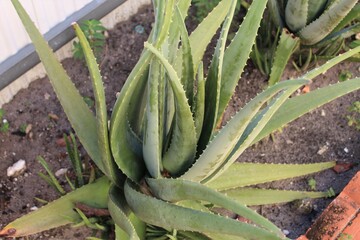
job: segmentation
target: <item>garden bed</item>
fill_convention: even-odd
[[[37,173],[45,171],[36,160],[37,155],[44,157],[54,171],[70,167],[65,147],[59,142],[65,132],[69,134],[72,130],[47,78],[43,78],[32,83],[28,89],[20,91],[10,103],[4,105],[5,117],[10,124],[10,129],[4,133],[0,133],[0,171],[4,174],[0,174],[0,228],[10,221],[42,205],[34,197],[50,201],[59,197],[55,190],[39,177]],[[359,99],[359,91],[347,95],[316,110],[295,121],[274,135],[273,140],[262,141],[245,152],[238,160],[244,162],[297,163],[311,163],[329,161],[336,161],[357,164],[360,156],[360,133],[347,125],[346,117],[350,104]],[[101,65],[108,105],[113,106],[116,96],[136,62],[151,29],[153,15],[150,5],[141,9],[139,13],[126,22],[121,23],[108,32],[107,44],[101,61]],[[255,208],[287,233],[289,238],[295,238],[303,234],[326,207],[332,199],[317,199],[259,207]],[[330,170],[307,177],[267,184],[266,187],[296,190],[311,190],[307,180],[314,178],[316,182],[316,190],[325,191],[332,187],[338,194],[360,168],[359,164],[340,174]],[[266,78],[249,62],[228,109],[227,118],[233,114],[266,86]],[[92,98],[91,83],[84,63],[71,59],[64,59],[63,65],[84,97]],[[358,63],[342,63],[315,79],[310,88],[315,89],[338,81],[340,73],[344,70],[352,72],[353,76],[360,76]],[[92,233],[86,228],[74,229],[67,227],[30,237],[30,239],[84,239]],[[7,178],[6,169],[20,159],[26,160],[27,170],[19,176]],[[290,65],[284,76],[289,78],[298,74]],[[31,128],[26,135],[21,130],[22,126],[31,124]],[[83,159],[89,158],[83,151]],[[64,176],[61,176],[62,183],[66,182]]]

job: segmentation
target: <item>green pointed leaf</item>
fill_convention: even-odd
[[[79,25],[75,23],[73,26],[82,48],[89,71],[94,93],[95,100],[96,116],[97,121],[98,145],[101,157],[102,162],[104,167],[105,173],[113,182],[117,182],[117,174],[116,172],[117,168],[114,163],[111,156],[109,140],[108,135],[108,123],[106,103],[105,92],[100,71],[98,64],[84,33],[82,31]]]
[[[308,4],[309,0],[288,0],[286,5],[285,14],[285,20],[287,25],[291,31],[295,33],[302,29],[302,28],[306,26],[308,14]]]
[[[141,76],[147,70],[147,66],[151,59],[151,54],[149,51],[145,51],[136,65],[125,83],[115,104],[112,114],[110,132],[110,141],[112,154],[116,163],[120,169],[126,176],[135,181],[139,181],[145,173],[145,166],[142,157],[136,154],[132,149],[131,141],[128,140],[129,136],[128,132],[129,128],[128,121],[126,116],[129,111],[129,105],[132,93],[139,87],[141,87],[142,83],[141,81],[147,80]]]
[[[324,162],[326,163],[304,164],[269,164],[247,163],[235,163],[228,168],[223,174],[213,181],[207,184],[210,188],[218,190],[222,190],[241,187],[269,182],[279,180],[301,176],[317,172],[333,167],[335,164],[335,162]]]
[[[199,145],[198,149],[202,150],[206,148],[206,146],[211,138],[213,134],[217,124],[217,119],[220,97],[220,90],[222,79],[222,72],[224,57],[225,48],[228,34],[234,14],[237,2],[236,0],[233,0],[230,8],[226,18],[223,25],[212,60],[207,78],[205,84],[205,108],[204,123],[200,138]]]
[[[138,191],[133,183],[127,181],[124,190],[126,199],[133,212],[143,221],[156,226],[175,229],[179,230],[201,232],[199,233],[210,232],[238,236],[242,236],[246,238],[271,239],[280,239],[277,235],[260,228],[238,221],[213,214],[182,207],[166,202],[144,194]]]
[[[360,3],[357,3],[351,10],[342,20],[335,28],[333,31],[334,32],[335,32],[339,31],[347,26],[350,22],[355,20],[359,18],[360,14]]]
[[[194,105],[193,104],[193,94],[195,73],[194,72],[194,66],[192,56],[192,52],[189,38],[185,23],[183,18],[179,9],[177,7],[175,17],[176,24],[181,34],[182,53],[183,53],[182,59],[183,61],[182,66],[181,83],[183,84],[186,95],[187,98],[190,106]]]
[[[202,59],[206,49],[211,40],[216,33],[217,30],[227,15],[231,4],[232,0],[223,0],[219,2],[219,3],[198,26],[191,34],[189,38],[193,56],[194,67],[197,67]],[[181,47],[179,52],[178,50],[175,68],[178,73],[181,73],[182,59],[182,50]]]
[[[196,92],[193,110],[194,120],[195,124],[196,136],[197,141],[200,137],[201,132],[203,125],[204,118],[205,98],[205,82],[203,68],[203,63],[201,62],[198,68],[197,79],[197,92]]]
[[[360,52],[360,46],[357,47],[352,49],[329,60],[324,64],[319,67],[316,68],[303,75],[301,78],[308,79],[312,79],[325,72],[332,67],[348,58]]]
[[[229,167],[233,164],[242,153],[244,151],[250,146],[252,142],[261,131],[274,114],[280,108],[283,103],[287,101],[291,94],[295,91],[302,85],[303,85],[309,82],[305,80],[295,80],[298,84],[293,86],[289,86],[289,87],[278,94],[275,98],[271,100],[269,104],[255,116],[247,126],[242,135],[231,152],[223,162],[218,167],[212,174],[207,176],[207,178],[203,180],[204,183],[211,181],[215,179],[222,174]]]
[[[145,164],[149,173],[152,177],[157,178],[161,177],[161,172],[162,168],[161,161],[162,146],[160,140],[160,132],[159,111],[159,81],[162,67],[158,61],[152,61],[150,67],[150,74],[149,72],[147,99],[146,114],[144,134],[143,141],[143,153]]]
[[[314,1],[310,0],[309,2],[308,0],[308,8],[307,21],[306,23],[308,24],[317,18],[324,10],[328,1],[326,0],[318,0]]]
[[[0,235],[7,232],[10,229],[15,229],[14,234],[8,237],[17,237],[26,236],[61,226],[72,223],[75,223],[81,219],[77,212],[74,209],[76,203],[82,203],[95,208],[107,208],[107,197],[110,184],[109,180],[104,177],[91,184],[86,185],[71,192],[48,204],[41,208],[15,220],[6,226],[0,233]]]
[[[108,206],[110,213],[111,216],[117,226],[121,228],[121,230],[125,232],[126,233],[125,238],[125,239],[134,240],[138,240],[143,239],[145,238],[140,238],[132,222],[129,218],[131,211],[128,206],[125,199],[124,192],[120,189],[113,185],[112,185],[109,192],[109,197]],[[145,228],[145,224],[143,224],[140,231],[144,234]],[[118,231],[117,235],[118,238],[120,233],[121,235],[121,231]]]
[[[254,223],[271,231],[280,235],[283,233],[273,224],[265,218],[258,214],[254,211],[248,208],[244,205],[237,202],[220,193],[201,184],[184,180],[172,179],[161,179],[157,180],[148,178],[147,181],[150,187],[153,194],[157,197],[166,201],[175,202],[183,200],[188,200],[205,201],[227,209],[250,220]]]
[[[226,124],[209,144],[202,154],[193,165],[181,178],[194,181],[202,181],[217,171],[223,165],[237,145],[245,130],[248,125],[258,112],[262,106],[278,93],[278,92],[286,89],[287,95],[308,81],[300,81],[296,80],[294,81],[285,81],[271,87],[257,96],[251,101]],[[245,148],[244,146],[240,149],[238,145],[236,151],[241,150],[242,152]],[[271,111],[276,111],[276,106],[272,107]],[[284,101],[287,97],[283,96],[280,101]],[[281,102],[276,103],[280,106]],[[226,165],[230,164],[229,160]],[[234,161],[234,158],[231,161]]]
[[[148,43],[145,43],[145,47],[151,51],[161,62],[166,69],[172,89],[174,93],[176,110],[175,115],[176,116],[173,137],[169,148],[163,158],[163,167],[172,174],[177,175],[187,169],[193,162],[196,150],[196,138],[195,127],[192,116],[191,110],[185,95],[185,92],[177,75],[174,69],[158,50]]]
[[[269,86],[271,86],[280,81],[285,68],[292,54],[299,43],[299,38],[293,35],[285,29],[283,29],[280,38],[272,65],[271,72],[268,82]]]
[[[256,38],[257,33],[257,29],[259,28],[262,17],[263,12],[266,6],[267,0],[254,0],[251,5],[244,20],[241,25],[233,40],[225,52],[222,73],[222,77],[220,99],[217,120],[216,122],[218,122],[222,116],[223,113],[234,91],[248,58]]]
[[[318,192],[296,191],[275,190],[269,189],[245,188],[238,188],[236,189],[231,189],[222,191],[222,193],[235,200],[248,206],[260,205],[281,203],[290,202],[298,199],[313,198],[321,198],[329,196],[327,192]]]
[[[82,144],[91,158],[102,171],[106,170],[101,159],[101,151],[98,142],[99,137],[98,137],[96,120],[93,114],[71,81],[69,77],[44,39],[41,34],[37,29],[28,15],[21,5],[18,0],[12,0],[12,2],[27,31],[44,66],[54,89],[61,104],[70,122]]]
[[[298,34],[301,40],[302,44],[307,45],[311,45],[315,44],[320,41],[330,33],[341,21],[350,11],[355,5],[359,0],[341,0],[339,1],[335,1],[321,16],[311,23],[303,28]]]
[[[356,90],[360,89],[360,77],[352,80],[348,80],[344,82],[338,83],[334,85],[315,90],[303,95],[297,96],[288,100],[274,115],[269,121],[258,136],[254,140],[252,144],[256,143],[263,138],[267,136],[272,132],[284,126],[290,122],[307,113],[339,97],[349,93]]]
[[[275,25],[282,29],[284,26],[285,25],[284,20],[282,14],[283,13],[282,8],[279,4],[279,1],[277,0],[268,0],[267,8],[272,19],[274,21]]]

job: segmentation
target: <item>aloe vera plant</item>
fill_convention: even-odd
[[[227,35],[236,5],[237,0],[222,0],[189,37],[184,22],[191,0],[153,0],[156,18],[154,26],[140,58],[123,87],[113,108],[109,128],[103,87],[99,69],[84,35],[78,25],[73,25],[84,51],[94,89],[96,114],[92,113],[18,1],[12,1],[27,30],[48,73],[51,82],[68,118],[87,152],[105,176],[93,183],[80,188],[34,212],[16,220],[5,227],[0,234],[12,237],[23,236],[77,221],[81,219],[72,209],[77,201],[96,208],[108,208],[115,225],[116,239],[154,239],[163,232],[161,239],[268,239],[285,239],[281,230],[265,218],[244,205],[275,203],[310,197],[324,197],[327,193],[317,192],[299,192],[248,188],[252,185],[312,173],[335,166],[333,162],[299,165],[236,163],[236,159],[244,150],[275,130],[309,111],[345,94],[360,88],[360,78],[340,83],[300,96],[289,98],[298,88],[339,62],[360,51],[360,47],[332,60],[298,79],[281,82],[260,93],[232,118],[220,131],[217,127],[239,79],[250,53],[267,1],[257,0],[253,1],[244,20],[231,44],[226,48]],[[204,76],[202,57],[208,44],[222,23],[222,28],[207,76]],[[244,223],[213,213],[206,203],[228,209],[250,220],[252,224]],[[265,194],[271,195],[266,199],[260,198]]]
[[[335,1],[327,0],[306,0],[302,1],[294,0],[285,1],[279,0],[268,0],[268,6],[269,14],[275,25],[279,29],[279,34],[275,37],[274,41],[269,44],[271,47],[259,49],[255,49],[254,59],[256,64],[263,73],[270,74],[269,85],[272,85],[279,81],[286,64],[295,51],[299,53],[299,62],[303,69],[307,67],[311,61],[325,55],[327,57],[337,55],[342,47],[344,39],[356,34],[360,28],[359,22],[353,21],[359,18],[360,10],[360,5],[357,0],[339,0]],[[267,30],[264,34],[271,35],[271,30]],[[265,59],[267,54],[272,56],[270,60]],[[272,67],[270,71],[269,62]],[[307,52],[307,55],[302,54]]]

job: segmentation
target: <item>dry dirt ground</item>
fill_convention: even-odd
[[[60,196],[45,182],[37,174],[45,171],[36,160],[37,156],[43,156],[54,171],[64,168],[69,168],[69,162],[65,147],[59,145],[58,141],[64,134],[72,131],[71,127],[68,122],[47,78],[36,80],[28,89],[20,91],[11,102],[3,106],[5,117],[11,125],[9,131],[0,135],[0,228],[10,221],[30,211],[32,207],[38,207],[42,205],[35,197],[51,201]],[[360,92],[356,91],[308,114],[285,127],[282,133],[276,133],[274,140],[263,141],[247,150],[238,160],[244,162],[297,163],[312,163],[333,160],[341,162],[360,163],[360,133],[347,125],[345,117],[348,113],[346,109],[353,102],[360,99]],[[151,27],[153,15],[150,7],[146,7],[130,20],[120,24],[108,32],[107,46],[102,57],[102,72],[106,88],[107,102],[110,107],[114,103],[116,94],[120,89],[138,58]],[[310,206],[309,210],[298,209],[299,202],[258,207],[258,210],[282,229],[289,232],[288,237],[295,238],[306,231],[313,221],[329,203],[332,199],[319,199],[305,202]],[[360,168],[358,164],[350,170],[340,174],[330,170],[307,177],[272,183],[265,186],[273,188],[303,190],[311,190],[307,183],[310,178],[316,179],[316,190],[326,190],[332,187],[336,193],[340,191]],[[266,79],[255,69],[249,64],[240,80],[234,96],[230,103],[227,115],[231,115],[264,88]],[[93,98],[88,73],[83,63],[72,59],[65,59],[63,64],[83,96]],[[342,63],[318,78],[310,85],[312,90],[338,81],[340,72],[347,69],[352,72],[353,76],[360,76],[359,63]],[[74,229],[70,227],[66,227],[29,237],[29,239],[85,239],[86,236],[90,236],[92,232],[84,228]],[[6,172],[7,168],[20,159],[26,160],[26,171],[19,176],[8,178]],[[32,128],[29,134],[25,135],[18,131],[25,124],[31,124]],[[286,78],[298,74],[290,67],[286,73]],[[141,26],[145,29],[143,33],[135,32],[135,26]],[[318,155],[319,149],[328,149],[323,153]],[[58,119],[50,118],[49,114],[57,115]],[[60,181],[65,184],[65,179],[61,176]],[[82,158],[86,159],[87,155],[83,152]]]

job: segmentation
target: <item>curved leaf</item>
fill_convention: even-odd
[[[205,84],[205,104],[204,123],[199,142],[198,150],[201,151],[206,148],[206,146],[211,138],[213,134],[217,124],[217,119],[220,97],[220,90],[222,79],[222,72],[224,57],[225,48],[228,34],[234,14],[235,8],[236,8],[237,0],[233,0],[227,16],[224,21],[213,57],[210,65],[209,70]]]
[[[98,142],[99,136],[98,136],[96,120],[93,114],[72,82],[62,66],[57,59],[55,55],[46,42],[18,0],[12,0],[12,2],[27,31],[44,66],[48,75],[55,92],[71,124],[84,147],[91,158],[101,170],[105,172],[105,167],[103,166],[101,152]]]
[[[159,115],[159,82],[161,71],[161,64],[157,61],[152,61],[150,67],[150,71],[149,75],[148,84],[146,112],[145,124],[143,140],[143,155],[146,167],[150,175],[155,178],[159,178],[161,175],[162,166],[161,163],[162,143],[160,141],[160,128]]]
[[[186,98],[185,92],[177,75],[173,68],[160,52],[148,43],[145,43],[145,47],[151,51],[161,62],[165,68],[169,77],[170,83],[173,90],[176,101],[175,102],[176,109],[175,116],[176,116],[173,134],[170,146],[163,158],[163,167],[173,175],[177,175],[187,169],[193,162],[196,150],[196,138],[195,127],[191,111]]]
[[[299,31],[301,29],[306,26],[308,14],[308,4],[309,0],[288,0],[286,5],[285,12],[285,20],[287,25],[291,31],[295,33]]]
[[[199,183],[192,182],[184,180],[172,179],[160,179],[158,180],[150,178],[146,180],[150,187],[153,194],[157,197],[166,201],[175,202],[183,200],[194,200],[205,201],[227,209],[250,220],[254,223],[271,231],[281,236],[282,232],[272,223],[268,220],[247,207],[239,202],[235,201],[227,196],[222,194]]]
[[[267,136],[272,132],[282,127],[290,122],[307,113],[341,96],[360,89],[360,78],[355,78],[357,79],[349,80],[326,87],[312,91],[306,94],[295,97],[290,99],[284,104],[280,108],[269,121],[252,143],[253,144],[257,142],[263,138]]]
[[[212,232],[238,236],[242,236],[246,238],[269,239],[280,239],[277,235],[260,228],[238,221],[213,214],[182,207],[160,200],[137,191],[135,185],[129,181],[126,181],[124,190],[126,199],[133,212],[143,221],[156,226],[171,228],[179,230],[201,232]]]
[[[0,236],[17,237],[26,236],[68,224],[77,222],[82,219],[74,209],[76,203],[82,203],[95,208],[107,208],[107,199],[110,183],[107,178],[103,177],[95,182],[84,186],[73,191],[48,204],[41,208],[15,220],[9,224],[3,229],[0,232]],[[9,233],[13,233],[8,235],[5,233]]]
[[[267,0],[254,0],[249,8],[246,16],[234,38],[230,45],[228,47],[225,52],[222,73],[222,79],[221,86],[220,99],[217,120],[218,123],[232,95],[246,63],[256,38],[257,33],[257,29],[259,28],[262,17],[263,12],[266,6]]]
[[[86,61],[89,71],[94,93],[95,100],[96,116],[97,121],[98,145],[101,157],[102,162],[104,167],[105,173],[113,182],[117,182],[117,168],[113,160],[111,155],[108,134],[108,123],[106,103],[105,92],[100,71],[98,64],[84,33],[82,31],[79,25],[75,23],[73,26],[82,48]]]
[[[202,154],[193,165],[181,178],[194,181],[202,181],[218,170],[220,166],[224,164],[225,161],[236,146],[240,138],[243,134],[246,128],[253,118],[258,112],[261,107],[280,91],[289,88],[294,89],[292,88],[297,88],[308,81],[301,81],[297,80],[295,81],[285,81],[267,89],[252,100],[225,125],[209,144]]]
[[[321,40],[333,30],[350,11],[354,7],[358,0],[339,0],[341,1],[336,1],[317,19],[308,25],[303,28],[298,34],[301,40],[302,44],[307,45],[311,45],[315,44]]]
[[[135,229],[135,228],[129,218],[130,213],[131,213],[130,209],[129,209],[124,196],[124,192],[120,189],[113,185],[112,185],[109,192],[108,208],[111,216],[117,226],[121,228],[127,235],[126,237],[130,240],[140,240],[140,239]]]

